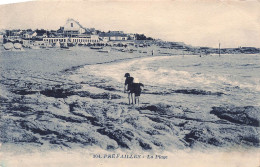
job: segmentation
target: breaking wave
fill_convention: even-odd
[[[201,63],[194,64],[194,63],[180,65],[178,67],[178,61],[183,61],[178,57],[171,57],[166,56],[162,57],[155,57],[145,58],[124,62],[108,64],[101,64],[86,66],[78,71],[78,76],[73,76],[75,80],[80,80],[84,81],[83,77],[91,76],[95,76],[99,78],[103,78],[107,79],[112,80],[118,83],[124,83],[124,73],[129,72],[134,77],[138,78],[140,82],[144,83],[146,85],[158,86],[162,86],[167,88],[182,89],[195,89],[209,91],[213,91],[217,92],[225,90],[226,87],[244,89],[248,89],[254,91],[260,91],[260,77],[254,77],[250,76],[245,80],[242,76],[237,77],[236,73],[241,73],[241,71],[236,72],[234,67],[233,72],[230,70],[231,73],[223,73],[222,68],[218,69],[217,67],[211,67],[213,70],[207,68],[213,64],[209,64],[208,67]],[[190,59],[193,59],[192,55]]]

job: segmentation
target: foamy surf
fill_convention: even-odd
[[[196,56],[191,56],[183,58],[175,56],[170,57],[168,56],[162,56],[160,57],[151,57],[128,61],[115,63],[91,65],[86,66],[77,71],[71,78],[76,81],[83,81],[90,76],[104,79],[116,85],[124,83],[124,73],[129,72],[132,76],[137,78],[146,85],[177,89],[196,89],[208,91],[219,92],[230,94],[230,89],[241,89],[241,92],[260,92],[259,82],[260,84],[260,78],[252,76],[252,77],[243,78],[243,69],[237,69],[234,65],[233,71],[229,70],[228,74],[222,67],[218,67],[218,63],[214,66],[216,59],[220,59],[220,61],[225,61],[217,57],[212,57],[212,62],[203,62],[206,60],[199,60]],[[245,71],[244,74],[248,74]]]

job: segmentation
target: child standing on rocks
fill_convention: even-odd
[[[133,91],[132,93],[133,88],[133,86],[132,88],[134,78],[130,76],[130,74],[129,73],[125,73],[125,76],[123,77],[126,77],[124,87],[124,93],[127,92],[128,92],[129,105],[130,104],[132,99],[132,105],[133,103],[133,93],[132,95]],[[130,98],[131,95],[131,100]]]
[[[133,90],[135,97],[135,104],[137,104],[137,101],[139,106],[139,98],[141,94],[142,89],[143,91],[144,85],[142,83],[141,84],[137,78],[135,78],[133,84],[133,89],[135,90]]]

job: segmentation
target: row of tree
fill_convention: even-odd
[[[153,38],[149,37],[147,37],[143,34],[135,34],[136,38],[136,40],[155,40]]]

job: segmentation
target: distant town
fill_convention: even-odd
[[[191,46],[186,44],[182,42],[171,42],[163,41],[159,39],[155,39],[147,36],[143,34],[133,33],[125,33],[122,31],[110,31],[106,32],[98,30],[94,28],[86,28],[82,26],[79,22],[73,19],[69,18],[66,22],[64,26],[62,26],[57,30],[36,29],[36,30],[29,29],[23,30],[19,29],[7,30],[0,32],[0,45],[3,45],[6,50],[26,48],[36,49],[45,48],[58,47],[63,48],[67,48],[75,46],[88,46],[94,49],[100,49],[105,46],[109,46],[126,47],[130,45],[137,47],[148,47],[152,45],[156,45],[161,48],[181,50],[187,54],[201,54],[205,55],[212,54],[235,54],[239,53],[250,54],[260,53],[260,48],[250,47],[225,48],[197,47]]]

